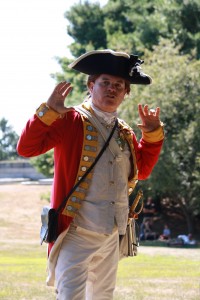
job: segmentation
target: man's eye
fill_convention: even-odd
[[[123,85],[119,83],[118,83],[116,84],[115,85],[116,89],[120,90],[123,89]]]
[[[103,81],[103,85],[106,86],[110,85],[109,84],[109,82],[107,81]]]
[[[111,86],[115,88],[117,90],[122,90],[124,86],[123,85],[122,83],[113,83],[113,85],[110,81],[104,80],[106,81],[102,81],[101,84],[102,86],[106,87]]]

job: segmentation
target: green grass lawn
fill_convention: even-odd
[[[116,293],[116,300],[136,300],[150,299],[154,300],[181,299],[195,300],[200,299],[200,262],[197,257],[195,258],[180,257],[175,255],[158,255],[150,256],[146,254],[141,254],[134,258],[129,258],[119,263],[118,278]]]
[[[1,213],[0,220],[0,300],[55,300],[54,289],[46,286],[46,245],[40,246],[39,240],[41,207],[48,203],[40,196],[49,192],[51,186],[42,186],[13,184],[11,185],[1,185],[0,196]],[[120,261],[118,272],[116,289],[114,300],[200,300],[200,248],[194,249],[178,249],[159,245],[154,243],[148,245],[145,241],[145,246],[140,246],[138,256]]]
[[[116,290],[114,300],[163,300],[167,299],[174,300],[180,300],[184,299],[191,300],[195,300],[200,299],[200,262],[198,253],[199,249],[184,249],[184,253],[180,255],[180,249],[166,249],[162,255],[162,248],[158,254],[154,247],[149,247],[152,251],[145,252],[145,247],[141,247],[139,255],[135,257],[121,260],[119,266]],[[3,244],[0,251],[0,299],[5,300],[34,300],[55,299],[54,290],[53,288],[46,287],[45,283],[46,275],[46,246],[35,245],[35,243],[29,244],[18,243],[10,246]]]
[[[14,249],[0,251],[0,299],[25,300],[38,299],[55,299],[54,292],[51,288],[47,288],[45,283],[46,273],[46,251],[45,247],[38,246],[32,245],[25,245],[15,245]]]

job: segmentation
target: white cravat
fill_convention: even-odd
[[[110,125],[115,122],[116,116],[117,118],[117,113],[116,111],[111,113],[109,112],[105,112],[101,110],[94,105],[92,101],[91,102],[91,106],[96,115],[103,119],[107,125]]]

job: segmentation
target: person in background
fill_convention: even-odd
[[[144,205],[143,210],[143,222],[147,219],[151,219],[153,223],[153,218],[156,212],[155,205],[154,201],[153,203],[153,198],[149,196],[147,199],[147,200]]]
[[[156,240],[158,238],[158,234],[153,228],[153,223],[152,219],[148,219],[146,218],[141,225],[140,230],[141,234],[140,232],[140,239],[143,240]]]
[[[189,235],[178,235],[178,236],[177,238],[182,240],[184,245],[196,245],[196,241],[193,237],[191,233],[187,234]]]
[[[112,139],[116,146],[118,154],[114,156],[108,147],[92,171],[77,190],[72,195],[59,215],[58,223],[58,237],[55,242],[48,245],[48,272],[47,285],[55,285],[58,300],[111,300],[115,289],[117,269],[119,258],[119,235],[125,235],[129,211],[128,194],[132,191],[138,180],[144,180],[149,176],[158,160],[164,139],[163,126],[159,118],[160,112],[159,106],[154,111],[146,105],[138,104],[138,110],[141,121],[138,125],[142,132],[141,140],[137,141],[135,134],[128,124],[118,118],[117,110],[127,94],[130,94],[130,84],[151,84],[151,78],[142,71],[140,66],[142,62],[136,55],[106,49],[87,52],[75,60],[69,67],[75,70],[89,75],[87,85],[89,96],[87,100],[81,99],[80,107],[85,113],[80,112],[74,107],[65,107],[65,100],[72,88],[71,82],[61,82],[56,86],[48,100],[40,105],[33,116],[29,119],[18,141],[17,150],[20,155],[26,157],[38,156],[54,148],[54,179],[51,196],[51,206],[57,209],[65,197],[90,166],[104,144],[104,139],[98,129],[86,115],[90,114],[93,119],[97,118],[109,136],[117,120],[118,124]]]
[[[163,232],[160,236],[159,239],[162,240],[169,240],[171,235],[171,231],[167,224],[165,224],[164,227]]]

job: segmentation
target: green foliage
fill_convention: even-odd
[[[57,60],[59,64],[60,64],[63,71],[63,73],[59,73],[51,74],[52,78],[53,78],[58,82],[64,81],[71,82],[73,87],[73,89],[70,94],[67,98],[66,100],[66,104],[67,106],[76,105],[82,101],[84,101],[83,100],[87,94],[86,81],[86,75],[73,70],[68,68],[68,66],[72,61],[71,59],[65,58],[62,59],[57,57]]]
[[[181,210],[187,218],[189,231],[193,231],[192,224],[192,219],[199,215],[200,211],[200,206],[198,196],[200,192],[200,185],[198,179],[200,175],[200,137],[199,133],[200,129],[200,122],[198,117],[200,112],[200,97],[199,76],[200,62],[188,55],[179,55],[179,48],[175,47],[173,43],[167,40],[162,40],[159,45],[155,47],[153,52],[146,51],[145,61],[149,64],[145,67],[145,71],[153,77],[153,84],[148,87],[141,87],[137,86],[132,88],[132,95],[123,104],[120,109],[120,115],[128,121],[135,128],[139,120],[138,121],[136,105],[141,99],[141,103],[148,103],[150,107],[160,106],[161,110],[161,119],[165,125],[166,140],[158,163],[146,185],[146,194],[150,192],[158,196],[162,199],[167,197],[180,206]]]
[[[51,150],[47,152],[46,153],[36,157],[31,158],[30,162],[37,170],[39,172],[43,174],[48,177],[53,177],[54,171],[54,165],[53,150]]]
[[[182,48],[183,52],[188,52],[189,49],[193,49],[195,46],[197,49],[197,57],[199,60],[200,56],[200,17],[199,19],[200,11],[200,2],[197,0],[190,0],[186,1],[176,1],[180,3],[180,8],[181,8],[179,17],[180,23],[179,33],[177,35],[177,39],[178,43],[182,44]]]
[[[167,24],[166,19],[163,13],[159,11],[160,4],[155,1],[149,1],[143,0],[141,6],[141,1],[116,1],[110,0],[104,10],[107,16],[105,20],[105,26],[107,35],[108,45],[111,48],[118,49],[130,52],[141,54],[144,52],[144,48],[152,49],[152,45],[158,44],[159,36],[165,36],[167,31]],[[122,33],[124,42],[126,40],[122,48],[117,46],[120,41],[121,33]]]
[[[168,38],[175,42],[176,45],[180,45],[180,53],[191,53],[195,47],[197,58],[200,58],[200,21],[199,17],[200,9],[200,2],[196,0],[178,1],[180,0],[154,0],[150,1],[146,0],[137,0],[135,1],[131,0],[123,1],[110,0],[103,10],[106,16],[105,21],[105,26],[107,38],[107,43],[110,48],[125,50],[129,52],[136,52],[140,54],[144,54],[144,48],[152,50],[154,45],[159,43],[160,38]],[[122,48],[119,40],[123,34],[123,40],[126,40]],[[130,38],[132,42],[132,48],[130,48]],[[117,41],[119,41],[119,48]],[[128,49],[126,48],[128,44]]]
[[[200,192],[199,175],[200,164],[199,137],[200,123],[198,119],[200,103],[199,72],[200,42],[200,2],[196,0],[133,0],[109,0],[107,5],[100,7],[98,3],[92,4],[88,1],[74,5],[65,15],[69,22],[68,33],[75,41],[70,45],[71,54],[76,57],[89,50],[106,48],[138,54],[145,59],[144,72],[151,75],[153,79],[153,84],[149,86],[133,86],[131,95],[125,100],[120,109],[120,115],[131,125],[138,136],[141,135],[136,125],[139,121],[137,107],[139,101],[143,104],[148,103],[150,107],[161,106],[161,118],[165,125],[166,138],[159,162],[155,168],[153,173],[145,184],[146,194],[150,192],[161,199],[168,198],[171,205],[176,204],[188,219],[188,228],[192,229],[192,220],[200,215],[200,207],[198,196]],[[66,101],[68,106],[82,102],[87,92],[85,85],[86,79],[85,75],[69,69],[68,66],[71,60],[65,57],[57,59],[62,68],[62,72],[52,75],[57,81],[66,80],[72,83],[73,91]]]
[[[104,24],[104,19],[105,17],[98,3],[90,4],[89,0],[84,2],[85,3],[72,6],[70,10],[66,12],[65,16],[69,20],[70,24],[67,29],[68,29],[68,34],[74,39],[74,43],[71,44],[69,48],[70,48],[71,52],[74,56],[78,56],[84,53],[87,48],[87,51],[103,47],[106,47],[106,36],[103,24]]]
[[[65,17],[69,23],[67,31],[74,41],[69,48],[75,58],[89,50],[108,48],[138,54],[143,56],[146,48],[152,51],[154,46],[159,44],[161,38],[170,39],[179,50],[180,54],[185,53],[189,53],[198,58],[200,55],[200,26],[199,19],[200,3],[196,0],[179,1],[179,0],[120,0],[109,0],[107,4],[101,8],[99,4],[86,1],[81,2],[72,6],[71,9],[65,12]],[[82,99],[82,92],[86,91],[85,86],[85,75],[79,74],[75,71],[69,70],[68,66],[71,60],[65,57],[61,58],[57,58],[58,63],[61,65],[63,72],[52,75],[57,81],[64,80],[70,81],[74,88],[68,103],[69,105],[76,104]]]
[[[13,131],[12,127],[8,125],[8,121],[4,118],[3,117],[0,121],[0,160],[10,160],[14,159],[18,157],[18,155],[16,151],[16,147],[19,136],[17,135],[15,131]]]

